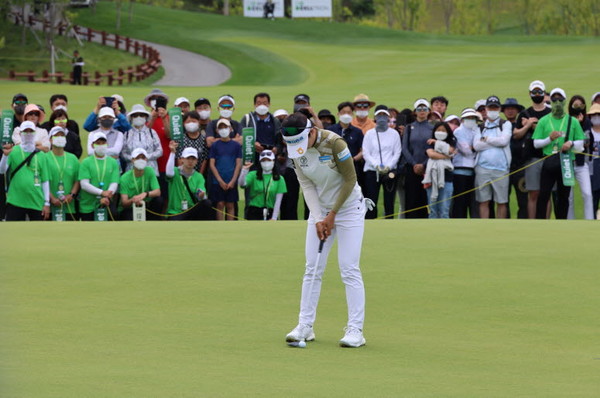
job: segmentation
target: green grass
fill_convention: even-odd
[[[0,268],[0,369],[3,397],[237,397],[241,396],[288,397],[395,396],[421,397],[597,397],[600,347],[597,339],[600,271],[583,236],[594,236],[597,227],[593,222],[487,221],[404,221],[367,221],[361,266],[367,290],[366,347],[354,351],[336,346],[346,319],[346,306],[334,249],[329,261],[315,329],[318,339],[305,350],[286,348],[283,337],[296,324],[303,262],[304,222],[253,223],[125,223],[5,224],[0,231],[4,252]]]
[[[91,73],[98,71],[103,73],[110,69],[114,70],[123,69],[143,63],[144,59],[127,52],[98,44],[85,42],[83,46],[79,46],[75,39],[58,36],[55,39],[55,46],[63,52],[57,50],[58,60],[55,61],[56,72],[64,72],[68,79],[68,74],[72,71],[71,60],[73,51],[78,49],[85,62],[84,71]],[[45,45],[44,39],[40,32],[36,32],[44,45],[40,46],[31,33],[27,33],[27,44],[22,47],[20,29],[15,30],[8,30],[3,34],[6,34],[6,45],[0,52],[0,76],[6,79],[10,70],[14,70],[20,72],[32,70],[40,76],[43,70],[51,71],[50,58],[50,52]],[[23,81],[27,79],[18,78]]]

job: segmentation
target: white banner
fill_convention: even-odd
[[[267,0],[243,0],[244,14],[245,17],[264,18],[264,6]],[[274,17],[279,18],[284,18],[284,0],[272,0],[272,3],[275,5],[274,10]]]
[[[319,17],[323,17],[332,18],[332,0],[292,0],[292,17],[295,18],[310,17],[308,18]]]

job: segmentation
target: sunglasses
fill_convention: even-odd
[[[223,104],[219,105],[219,107],[225,109],[229,109],[233,108],[233,105],[231,104]]]
[[[359,103],[354,106],[357,108],[369,108],[369,103]]]
[[[559,96],[551,98],[551,102],[557,102],[566,100],[562,97]]]
[[[539,89],[535,89],[531,91],[531,94],[538,95],[543,95],[545,94],[544,90]]]
[[[28,104],[28,102],[23,100],[18,100],[13,102],[15,103],[13,104],[18,105],[24,105]]]
[[[578,110],[585,110],[585,105],[583,104],[579,104],[581,105],[573,105],[572,108]]]
[[[415,109],[416,112],[425,112],[429,111],[429,108],[425,106],[420,106]]]
[[[36,112],[30,112],[25,115],[27,116],[34,116],[38,117],[40,116],[40,112],[34,111]]]
[[[61,123],[67,123],[68,119],[60,119],[62,120],[56,119],[54,122],[55,125],[57,125]]]

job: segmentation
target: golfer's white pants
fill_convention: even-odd
[[[325,270],[329,253],[337,236],[338,242],[338,254],[339,266],[342,280],[345,286],[348,314],[348,326],[362,329],[365,315],[365,293],[360,266],[360,258],[364,228],[365,204],[363,199],[352,206],[348,206],[337,214],[335,220],[335,227],[326,241],[315,273],[315,267],[318,253],[319,241],[316,231],[315,220],[309,216],[306,238],[306,266],[303,280],[299,319],[299,323],[313,325],[316,318],[316,314],[322,283],[322,277]]]
[[[581,192],[584,208],[584,218],[587,220],[592,220],[595,218],[593,212],[593,200],[591,186],[591,182],[588,165],[584,163],[584,166],[575,166],[575,176]],[[570,191],[569,202],[569,206],[567,218],[570,219],[574,219],[574,193],[575,189],[573,186]]]

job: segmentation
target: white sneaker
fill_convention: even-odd
[[[287,342],[302,341],[311,341],[315,340],[315,335],[313,329],[311,325],[303,324],[298,324],[291,332],[287,334],[286,339]]]
[[[345,330],[345,334],[343,338],[339,341],[340,347],[354,347],[354,348],[362,346],[366,344],[366,341],[363,335],[362,330],[354,327],[347,327],[343,330]]]

